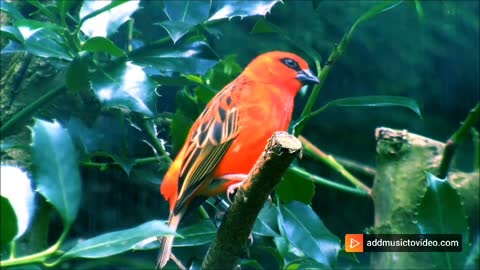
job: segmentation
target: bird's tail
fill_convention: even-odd
[[[169,235],[162,238],[161,241],[160,253],[159,253],[157,261],[157,268],[162,269],[167,263],[170,258],[174,237],[173,235]],[[168,223],[169,223],[169,227],[175,232],[181,219],[183,215],[183,211],[175,215],[172,213],[170,216]]]

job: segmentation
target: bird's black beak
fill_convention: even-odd
[[[319,79],[312,73],[310,69],[305,69],[297,72],[297,77],[296,75],[297,80],[301,82],[303,84],[316,84],[320,83]]]

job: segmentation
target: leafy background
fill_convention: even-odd
[[[406,107],[332,107],[309,120],[301,134],[327,153],[373,167],[376,159],[374,129],[381,126],[403,129],[445,142],[479,100],[479,4],[475,1],[361,1],[357,2],[333,1],[139,1],[32,1],[1,2],[2,91],[1,95],[2,189],[1,262],[34,254],[19,264],[40,268],[80,267],[84,269],[113,268],[153,268],[157,252],[155,243],[145,243],[146,238],[173,233],[160,221],[167,219],[168,207],[159,194],[159,185],[171,159],[181,146],[190,125],[213,95],[236,76],[251,59],[262,52],[273,50],[293,51],[308,59],[313,68],[318,61],[324,67],[329,56],[358,18],[365,14],[373,15],[356,28],[342,54],[333,64],[314,108],[340,98],[370,96],[400,96],[413,98],[421,107],[422,119]],[[374,208],[371,199],[308,180],[313,174],[349,186],[340,173],[306,156],[288,171],[276,192],[280,201],[263,209],[254,229],[255,242],[240,262],[244,268],[369,268],[369,254],[354,256],[343,251],[343,234],[364,232],[373,225]],[[425,193],[418,213],[430,213],[441,201],[445,213],[435,212],[437,216],[421,214],[420,225],[432,232],[441,230],[428,224],[453,211],[456,215],[444,221],[459,220],[448,229],[466,235],[465,252],[454,257],[453,269],[478,265],[478,217],[470,217],[469,230],[458,194],[446,183],[429,175],[430,186]],[[215,224],[196,212],[185,219],[175,253],[184,263],[197,267],[216,231]],[[456,168],[467,171],[473,170],[474,145],[469,141],[461,145],[455,161]],[[4,192],[13,180],[22,178],[33,183],[12,196]],[[309,95],[309,90],[298,95],[293,119],[299,119]],[[212,218],[219,207],[212,199],[204,208]],[[21,225],[18,204],[27,208],[29,219]],[[426,257],[440,264],[427,267],[442,269],[446,258]],[[423,257],[413,261],[412,267],[425,267]],[[36,196],[25,195],[18,203],[11,198],[33,192]],[[373,177],[361,176],[368,186],[372,186]],[[379,105],[373,98],[362,104]],[[26,233],[20,232],[21,226],[28,226]],[[406,102],[397,102],[399,106],[408,107]]]

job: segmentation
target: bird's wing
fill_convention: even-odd
[[[202,184],[215,169],[220,162],[238,133],[238,122],[239,109],[232,100],[232,95],[238,93],[236,89],[241,88],[242,82],[235,81],[228,85],[216,96],[199,117],[194,125],[193,133],[188,138],[184,160],[180,169],[180,174],[178,182],[179,193],[176,204],[174,209],[174,213],[180,212],[185,205],[185,203]]]

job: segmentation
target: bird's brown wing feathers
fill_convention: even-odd
[[[185,203],[202,184],[215,169],[229,148],[234,139],[238,133],[238,108],[233,104],[231,96],[239,86],[239,82],[233,82],[228,85],[216,96],[199,117],[197,121],[196,127],[186,149],[184,161],[180,170],[180,175],[178,183],[179,193],[174,210],[174,214],[180,212],[185,205]]]

